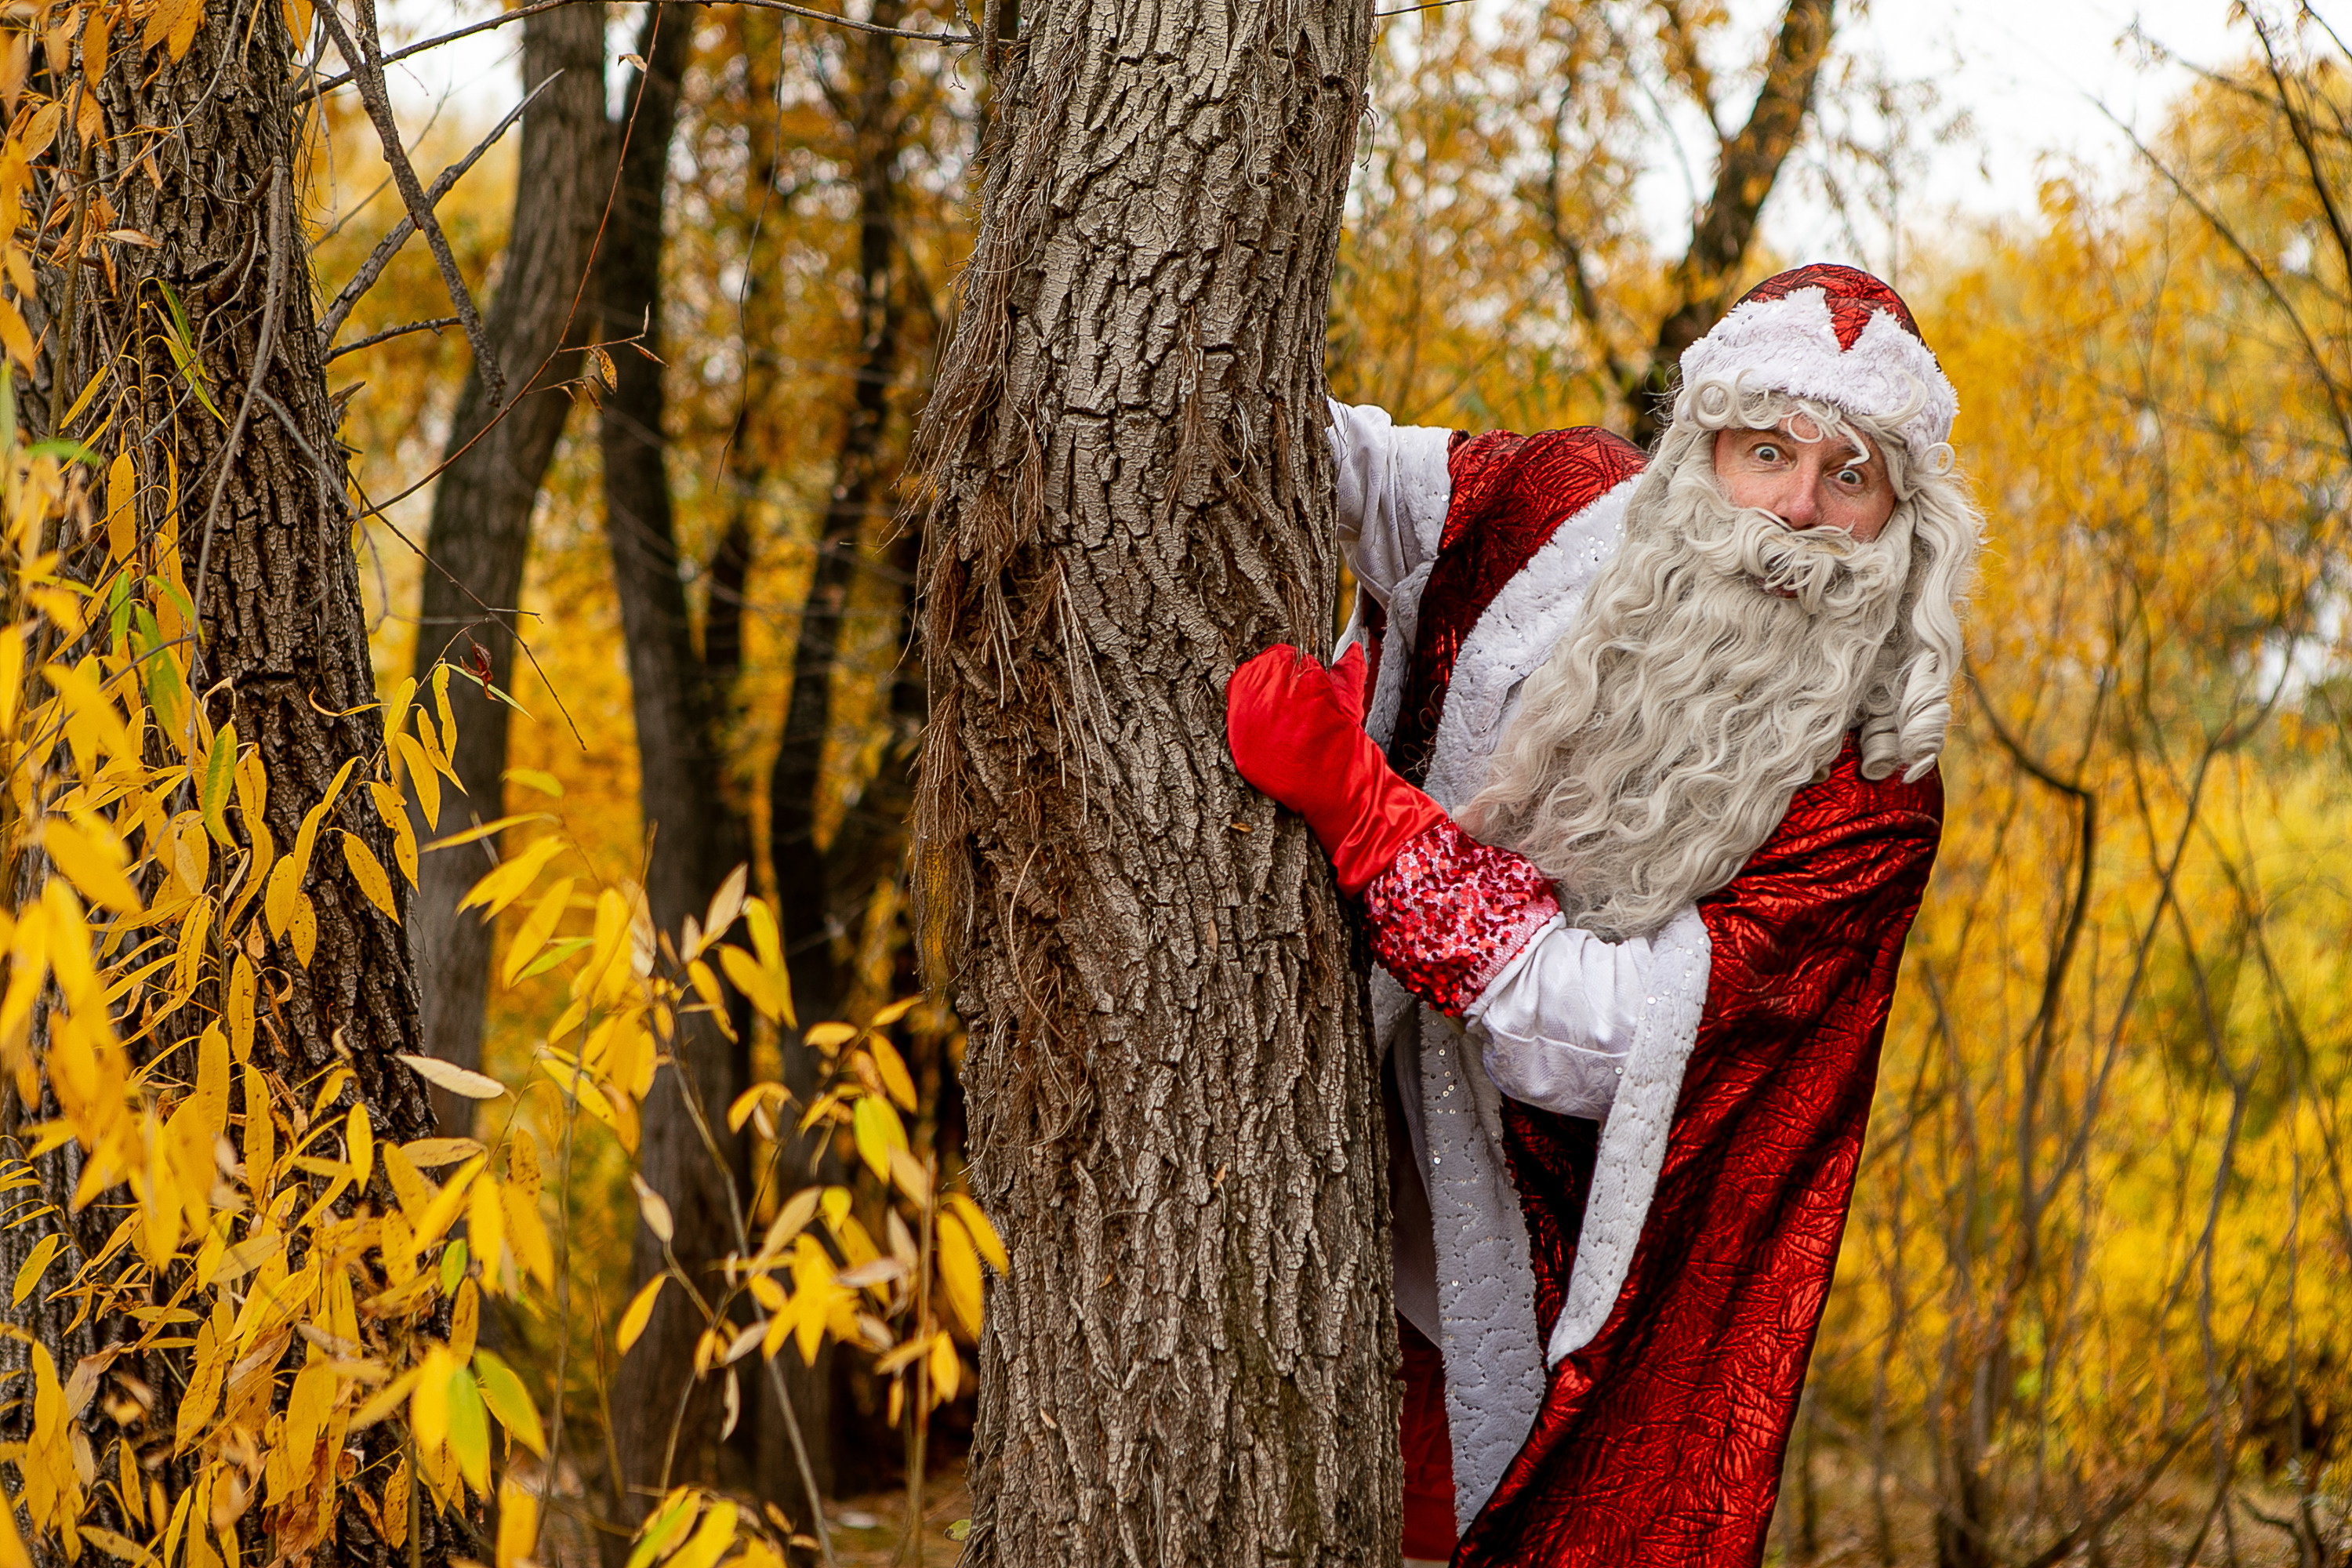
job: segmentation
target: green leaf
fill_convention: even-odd
[[[468,1261],[468,1248],[465,1238],[458,1237],[444,1249],[440,1265],[441,1293],[446,1297],[455,1297],[459,1282],[465,1278]]]
[[[448,1446],[466,1480],[478,1493],[488,1490],[490,1455],[488,1418],[479,1389],[471,1372],[463,1366],[452,1369],[448,1383]]]
[[[236,848],[236,843],[227,827],[224,812],[232,794],[237,742],[233,721],[215,732],[203,766],[198,802],[204,824],[215,841],[226,847]]]
[[[477,1349],[473,1362],[486,1405],[516,1442],[543,1457],[545,1452],[545,1438],[540,1417],[520,1376],[499,1357],[486,1349]]]

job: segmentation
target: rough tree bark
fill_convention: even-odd
[[[748,833],[722,786],[721,694],[695,647],[676,540],[665,455],[660,279],[668,160],[698,6],[649,6],[636,48],[644,66],[634,74],[599,283],[603,338],[638,344],[613,350],[616,382],[604,401],[601,429],[607,534],[626,648],[638,748],[641,816],[652,843],[645,883],[656,929],[674,934],[688,914],[699,915],[722,880],[747,854]],[[703,1322],[678,1293],[669,1291],[617,1373],[612,1405],[621,1510],[635,1523],[647,1500],[683,1480],[743,1486],[757,1446],[748,1426],[732,1450],[721,1438],[720,1379],[697,1379],[692,1352]],[[672,1048],[720,1147],[715,1162],[688,1109],[679,1072],[660,1073],[642,1109],[641,1175],[669,1202],[676,1222],[675,1253],[689,1274],[703,1278],[734,1241],[726,1178],[740,1170],[741,1148],[726,1128],[725,1112],[749,1070],[740,1048],[704,1020],[687,1020]],[[632,1248],[633,1288],[666,1267],[659,1239],[640,1227]],[[626,1541],[606,1537],[607,1552],[626,1555]]]
[[[112,224],[149,237],[152,246],[111,246],[111,288],[90,262],[77,291],[54,269],[43,276],[45,378],[25,409],[37,429],[102,366],[108,377],[66,434],[142,454],[138,523],[144,539],[174,525],[202,625],[201,655],[191,685],[206,695],[210,718],[257,744],[269,784],[265,821],[282,849],[347,760],[382,751],[336,409],[327,389],[301,213],[306,108],[281,5],[227,6],[207,16],[182,58],[123,44],[95,87],[110,132],[59,159],[35,201],[108,202]],[[418,1048],[418,1002],[400,925],[369,903],[335,854],[319,853],[309,874],[319,938],[307,965],[281,941],[257,953],[269,997],[252,1061],[289,1084],[309,1083],[339,1061],[353,1070],[332,1105],[366,1104],[379,1136],[398,1141],[429,1132],[434,1116],[422,1082],[393,1057]],[[188,1371],[185,1351],[158,1351],[114,1363],[137,1400],[97,1399],[81,1415],[95,1459],[115,1466],[115,1443],[168,1449]],[[64,1334],[72,1304],[53,1302],[44,1288],[9,1314],[64,1365],[138,1331],[113,1313]],[[194,355],[226,418],[204,412],[154,325],[161,284],[188,310]],[[331,1559],[353,1565],[387,1560],[352,1492],[344,1491]],[[150,1058],[193,1035],[219,1002],[208,982],[196,1003],[137,1047]],[[121,1213],[110,1198],[58,1219],[90,1258]],[[392,834],[371,809],[344,809],[332,821],[394,865]],[[427,1510],[412,1560],[433,1564],[470,1549]],[[88,575],[105,561],[104,532],[66,539],[68,568]],[[70,1143],[39,1166],[62,1205],[79,1163]],[[357,1439],[368,1466],[398,1449],[390,1424]],[[176,521],[152,459],[168,450],[181,479]],[[21,1226],[0,1238],[0,1255],[13,1272],[38,1227]],[[0,1370],[22,1371],[24,1348],[0,1341]],[[27,1400],[9,1411],[5,1436],[22,1439]],[[136,162],[153,148],[168,171],[152,182]],[[62,89],[68,62],[51,58],[42,67]],[[407,905],[405,884],[394,879],[394,907]],[[160,142],[132,129],[169,128]]]
[[[484,322],[505,372],[511,402],[492,410],[478,371],[469,371],[459,395],[427,534],[415,668],[421,680],[444,656],[468,665],[474,645],[488,653],[496,684],[511,690],[514,616],[527,557],[531,513],[572,404],[559,384],[576,374],[576,356],[559,352],[584,338],[595,313],[583,288],[610,185],[612,157],[603,67],[604,7],[596,0],[532,15],[524,22],[524,90],[562,73],[524,111],[511,230],[499,289]],[[475,914],[457,915],[457,903],[488,868],[486,849],[441,852],[424,858],[409,937],[425,998],[425,1042],[430,1054],[478,1068],[493,933]],[[453,797],[459,809],[485,822],[500,815],[509,713],[503,704],[478,700],[465,705],[453,763],[467,794]],[[436,1095],[443,1123],[457,1133],[470,1130],[469,1103]]]
[[[1030,12],[1000,84],[976,253],[917,452],[936,495],[926,534],[926,656],[933,700],[917,829],[927,940],[965,1016],[972,1183],[1010,1244],[983,1333],[968,1564],[1394,1563],[1399,1530],[1395,1342],[1380,1115],[1355,945],[1321,856],[1301,824],[1240,783],[1224,751],[1222,686],[1238,660],[1277,640],[1327,649],[1337,568],[1321,363],[1329,282],[1372,26],[1366,0],[1245,0],[1231,6],[1170,7],[1141,0],[1063,0]]]

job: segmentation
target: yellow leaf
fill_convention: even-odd
[[[500,1480],[499,1520],[495,1543],[494,1568],[521,1568],[533,1549],[537,1535],[538,1500],[535,1494],[510,1477]]]
[[[751,955],[732,944],[720,944],[717,949],[721,965],[730,979],[765,1017],[790,1023],[792,1016],[789,982],[781,970],[762,969]]]
[[[414,827],[402,797],[395,786],[377,781],[371,781],[368,787],[382,818],[393,835],[396,864],[413,889],[418,884],[418,852]]]
[[[382,1163],[401,1209],[414,1225],[436,1194],[436,1189],[421,1175],[404,1146],[387,1142],[382,1152]]]
[[[42,1275],[62,1244],[60,1236],[54,1232],[42,1237],[33,1247],[16,1276],[13,1293],[13,1305],[21,1307],[38,1283]]]
[[[289,937],[298,961],[307,968],[315,950],[318,932],[315,905],[306,893],[297,893],[292,917],[289,922]]]
[[[972,1199],[960,1193],[947,1194],[946,1206],[961,1223],[982,1258],[1001,1276],[1009,1272],[1009,1258],[993,1225]]]
[[[498,1188],[509,1246],[521,1267],[546,1287],[551,1289],[554,1281],[554,1261],[551,1243],[540,1210],[535,1191],[529,1191],[510,1181]]]
[[[364,1187],[370,1177],[373,1164],[373,1141],[372,1128],[364,1105],[353,1105],[346,1120],[345,1139],[348,1166],[354,1184]]]
[[[206,1321],[198,1326],[192,1373],[177,1410],[175,1451],[184,1453],[196,1439],[210,1418],[220,1394],[223,1375],[228,1360],[229,1346],[218,1340],[214,1323]]]
[[[438,1448],[449,1437],[451,1375],[457,1369],[445,1346],[436,1344],[429,1349],[415,1370],[416,1380],[409,1401],[411,1430],[418,1450],[427,1452]]]
[[[945,1334],[935,1336],[929,1358],[931,1387],[930,1393],[934,1405],[946,1403],[953,1398],[959,1386],[961,1365],[952,1340]]]
[[[631,1184],[636,1194],[641,1215],[646,1226],[666,1247],[674,1240],[675,1224],[669,1205],[660,1194],[645,1182],[640,1174],[632,1172]]]
[[[542,868],[564,847],[560,837],[551,835],[539,839],[493,869],[478,882],[458,904],[460,911],[479,903],[485,907],[485,918],[494,918],[530,888]]]
[[[347,865],[354,879],[369,900],[396,924],[401,917],[394,904],[393,886],[382,865],[370,848],[356,836],[346,831],[342,835],[342,847]]]
[[[564,792],[561,782],[551,774],[543,771],[521,767],[513,767],[506,770],[503,775],[507,780],[522,784],[555,799],[562,798]]]
[[[409,1400],[420,1379],[418,1370],[412,1368],[374,1394],[354,1413],[346,1428],[356,1433],[385,1418]]]
[[[667,1275],[656,1275],[642,1287],[631,1300],[619,1321],[615,1340],[618,1352],[625,1355],[642,1335],[648,1324],[656,1303],[667,1279]]]
[[[859,1155],[878,1179],[887,1182],[890,1178],[889,1151],[894,1148],[904,1151],[908,1146],[903,1127],[895,1110],[883,1100],[867,1094],[857,1099],[853,1115],[853,1137]]]
[[[418,740],[404,732],[392,734],[389,744],[400,758],[425,815],[428,827],[436,825],[440,803],[439,777]],[[427,722],[421,712],[418,716],[420,723]]]
[[[937,1218],[937,1256],[940,1279],[955,1317],[968,1337],[977,1340],[982,1322],[982,1286],[979,1260],[971,1240],[958,1218],[943,1214]]]
[[[136,474],[130,450],[126,447],[110,465],[108,477],[106,529],[110,558],[119,563],[130,561],[137,548]]]
[[[506,1092],[505,1086],[496,1079],[438,1058],[400,1052],[396,1057],[427,1081],[449,1092],[464,1098],[478,1100],[496,1099]]]
[[[29,374],[35,370],[37,345],[21,314],[14,304],[4,298],[0,298],[0,345]]]
[[[470,1137],[431,1137],[415,1140],[400,1145],[404,1157],[417,1170],[432,1169],[454,1163],[486,1151],[479,1142]]]
[[[122,913],[136,913],[142,907],[138,894],[122,870],[127,859],[112,832],[95,821],[88,830],[53,816],[42,824],[38,841],[50,858],[87,900]]]
[[[257,976],[253,965],[244,953],[238,952],[234,961],[225,1000],[224,1018],[228,1026],[230,1045],[239,1063],[249,1060],[256,1027]]]
[[[485,1288],[496,1294],[501,1289],[500,1255],[503,1247],[505,1226],[501,1190],[487,1173],[476,1180],[468,1200],[468,1242],[481,1265]]]
[[[566,877],[552,884],[534,905],[508,948],[500,984],[512,987],[520,973],[537,955],[566,912],[575,879]]]
[[[487,1166],[488,1155],[480,1155],[469,1160],[454,1173],[417,1222],[415,1244],[419,1250],[438,1241],[462,1208],[467,1190],[474,1179]]]
[[[404,677],[394,687],[383,708],[383,729],[387,739],[401,733],[407,722],[409,707],[418,685],[414,677]]]
[[[867,1047],[885,1089],[902,1110],[912,1113],[917,1108],[917,1094],[911,1077],[901,1056],[887,1039],[877,1034],[869,1037]]]
[[[721,1555],[733,1544],[739,1510],[732,1502],[717,1502],[712,1505],[691,1537],[667,1562],[667,1568],[713,1568]]]
[[[273,937],[283,939],[290,925],[299,890],[300,873],[292,858],[278,858],[270,871],[263,901],[263,915],[266,927]]]

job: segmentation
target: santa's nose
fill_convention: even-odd
[[[1821,511],[1816,493],[1816,476],[1810,472],[1811,464],[1801,462],[1794,471],[1785,476],[1772,509],[1787,525],[1793,529],[1808,529],[1821,522]]]

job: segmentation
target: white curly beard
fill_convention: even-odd
[[[1671,438],[1629,503],[1622,545],[1592,583],[1580,620],[1527,686],[1484,788],[1464,812],[1465,826],[1483,839],[1524,853],[1554,879],[1569,922],[1616,939],[1657,930],[1688,901],[1725,885],[1779,824],[1794,792],[1822,773],[1877,696],[1900,683],[1907,591],[1924,575],[1914,554],[1915,505],[1900,502],[1879,539],[1865,544],[1837,530],[1791,530],[1769,513],[1731,506],[1717,488],[1708,440]]]

